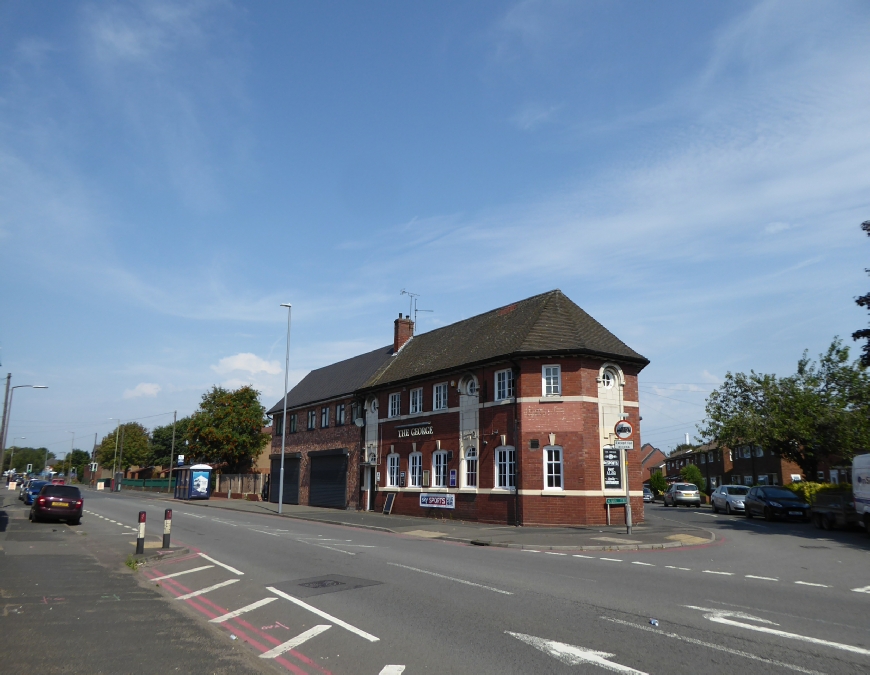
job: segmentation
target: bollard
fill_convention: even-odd
[[[170,549],[170,536],[172,516],[172,509],[166,509],[164,519],[164,527],[163,542],[162,549]]]
[[[144,554],[144,541],[145,533],[146,511],[140,511],[139,513],[138,532],[136,546],[136,554],[139,555]]]

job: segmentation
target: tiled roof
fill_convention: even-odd
[[[390,360],[393,352],[392,345],[311,371],[288,393],[287,407],[291,408],[350,394],[359,388]],[[283,412],[283,397],[267,412],[271,414]]]
[[[558,290],[553,290],[417,336],[407,343],[384,369],[371,378],[365,385],[366,389],[469,366],[503,357],[574,353],[601,356],[646,365],[649,361],[629,347]]]

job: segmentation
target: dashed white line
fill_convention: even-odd
[[[281,536],[278,534],[269,532],[255,529],[251,529],[250,531],[256,532],[272,536],[277,536],[275,537]]]
[[[583,555],[579,554],[574,554],[573,557],[589,559],[594,559],[594,556]]]
[[[563,553],[551,551],[545,551],[545,553],[550,555],[565,556],[568,554],[564,553]]]
[[[273,587],[267,587],[268,590],[319,616],[330,621],[335,624],[340,626],[353,633],[358,635],[371,642],[376,642],[380,639],[323,611]]]
[[[504,590],[481,584],[440,574],[435,572],[430,571],[395,563],[386,563],[389,565],[394,566],[448,580],[463,584],[481,588],[502,594],[509,595],[513,595],[513,593]]]
[[[807,586],[818,587],[829,588],[830,586],[823,584],[809,582],[799,581],[795,581],[794,583],[798,585],[803,585]]]
[[[870,593],[870,586],[865,586],[867,587],[851,589],[853,592],[866,593]]]
[[[331,625],[316,625],[310,629],[291,639],[277,646],[270,650],[259,655],[262,659],[275,658],[280,655],[295,648],[310,639],[331,628]]]
[[[779,579],[770,577],[763,576],[749,575],[745,575],[745,578],[752,579],[762,580],[773,581],[779,581]]]
[[[598,558],[603,561],[622,562],[622,560],[620,559],[615,559],[607,558],[601,557],[603,558]]]
[[[356,553],[347,551],[327,545],[314,542],[310,542],[302,540],[296,540],[302,543],[312,545],[343,553],[344,554],[354,556],[356,555]]]
[[[387,665],[380,671],[379,675],[400,675],[404,673],[405,667],[404,665]]]
[[[534,553],[540,553],[541,551],[536,550],[522,549],[521,552]]]
[[[702,573],[706,573],[711,574],[729,576],[733,576],[733,574],[735,573],[710,570],[702,570]]]
[[[636,561],[632,561],[632,564],[646,566],[656,566],[653,564],[644,562]]]
[[[244,613],[248,612],[270,603],[278,599],[275,597],[269,597],[250,604],[239,609],[227,613],[210,620],[211,623],[222,623],[232,618],[239,616]]]
[[[172,578],[191,573],[193,573],[207,569],[210,569],[214,567],[214,565],[206,565],[208,566],[203,566],[184,571],[152,578],[151,581],[158,581],[166,579]]]
[[[176,597],[177,600],[184,600],[198,596],[209,592],[238,582],[240,579],[231,579],[184,595]]]
[[[244,573],[207,555],[203,553],[198,554],[203,558],[232,572],[238,575],[244,575]]]
[[[691,571],[691,568],[686,568],[674,566],[666,565],[665,567],[669,569],[674,569],[684,571]]]

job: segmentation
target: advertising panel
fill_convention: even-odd
[[[619,489],[622,487],[621,482],[621,451],[613,448],[604,448],[603,453],[604,477],[604,485],[605,489]]]
[[[190,497],[193,498],[199,497],[201,498],[208,497],[209,483],[209,471],[192,471]]]
[[[455,509],[455,494],[434,494],[420,493],[420,506],[430,508],[438,508]]]

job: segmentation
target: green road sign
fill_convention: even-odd
[[[627,500],[625,497],[607,497],[606,500],[606,505],[622,505],[626,504]]]

